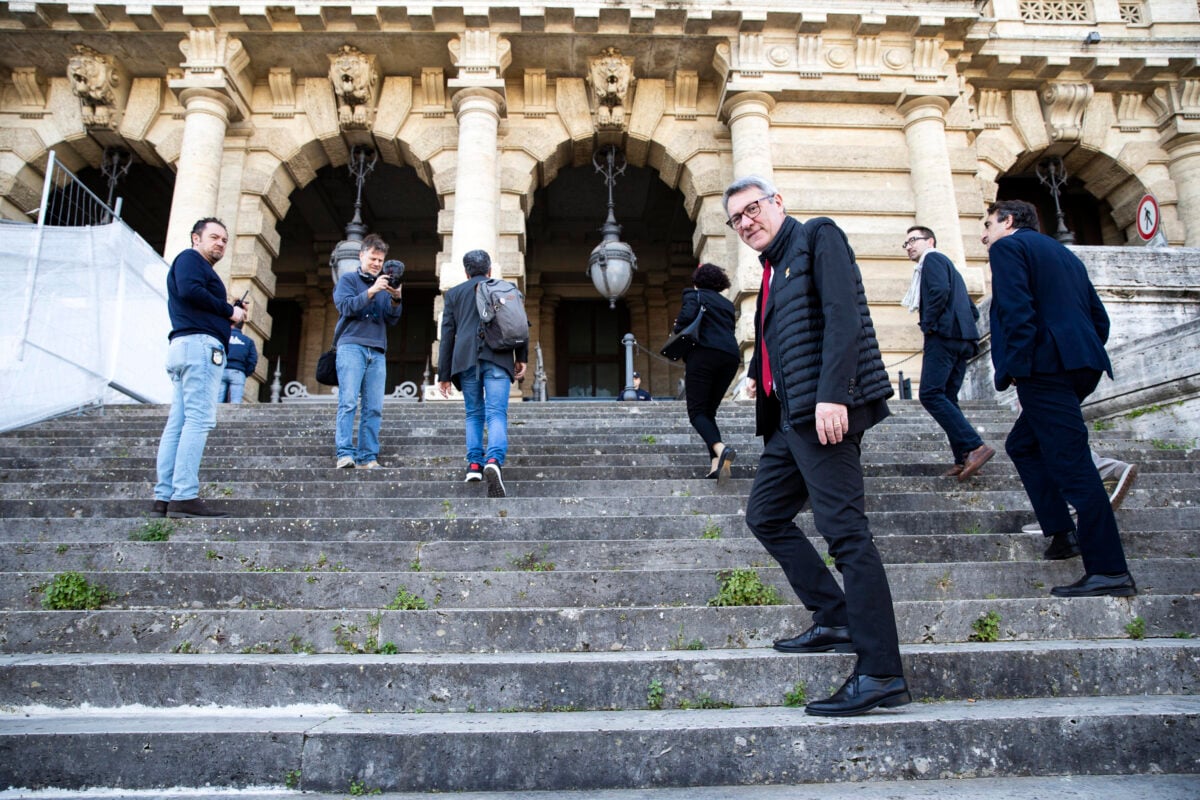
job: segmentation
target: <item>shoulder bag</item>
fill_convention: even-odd
[[[673,361],[677,361],[686,356],[697,346],[700,326],[706,309],[705,305],[701,303],[698,314],[686,327],[670,336],[660,350],[661,355]]]
[[[320,356],[317,363],[315,374],[316,379],[320,384],[330,386],[338,386],[338,376],[336,359],[337,355],[337,341],[344,330],[339,323],[331,348]]]

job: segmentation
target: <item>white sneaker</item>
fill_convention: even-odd
[[[488,492],[488,497],[499,498],[506,497],[506,492],[502,478],[502,473],[500,465],[494,461],[489,461],[484,467],[484,476],[487,482]]]
[[[339,457],[336,463],[336,469],[355,468],[355,463],[353,457],[348,456]]]
[[[371,460],[371,461],[361,464],[356,467],[359,469],[379,469],[383,466],[376,460]]]
[[[1118,509],[1127,495],[1137,477],[1137,465],[1120,462],[1116,462],[1108,476],[1102,475],[1107,490],[1111,486],[1109,497],[1111,506],[1114,511]]]

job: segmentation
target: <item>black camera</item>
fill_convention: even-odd
[[[381,273],[387,276],[389,286],[394,289],[399,287],[406,268],[404,262],[395,259],[385,261],[381,270]]]

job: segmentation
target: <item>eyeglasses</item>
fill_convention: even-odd
[[[732,215],[726,222],[727,226],[735,230],[739,228],[744,218],[756,219],[761,212],[762,208],[760,204],[765,200],[771,200],[773,203],[773,195],[765,195],[752,202],[743,208],[742,212]]]
[[[902,245],[902,249],[906,249],[917,241],[930,239],[932,237],[920,236],[913,236],[904,241]]]

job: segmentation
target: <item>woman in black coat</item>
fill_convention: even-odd
[[[705,263],[697,267],[692,276],[693,288],[683,290],[682,307],[674,325],[674,331],[679,332],[695,319],[702,305],[705,309],[698,333],[698,344],[685,358],[686,401],[689,420],[706,444],[711,461],[711,471],[705,476],[723,481],[729,477],[731,463],[737,452],[724,444],[715,420],[717,410],[736,374],[740,363],[740,353],[734,334],[734,305],[720,293],[731,286],[725,271],[713,264]]]

